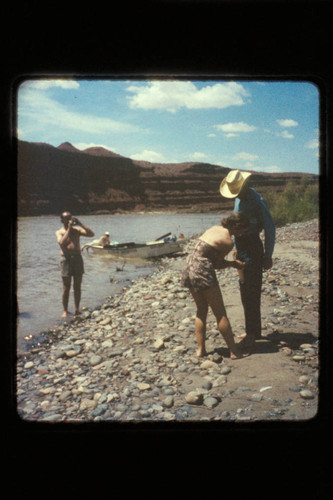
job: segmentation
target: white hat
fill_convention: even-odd
[[[109,236],[109,231],[108,233],[106,230],[105,235]]]
[[[248,172],[242,172],[239,170],[231,170],[228,174],[222,181],[220,187],[220,192],[223,197],[228,198],[236,198],[240,192],[245,182],[252,174]]]

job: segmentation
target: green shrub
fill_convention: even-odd
[[[282,192],[278,193],[272,191],[268,191],[263,195],[269,207],[276,226],[282,226],[288,223],[301,222],[318,217],[319,213],[319,193],[318,184],[310,184],[304,176],[301,181],[302,182],[297,183],[293,181],[288,182]]]

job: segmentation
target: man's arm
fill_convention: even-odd
[[[71,227],[69,225],[67,229],[63,234],[61,230],[56,231],[56,237],[57,241],[61,248],[64,246],[69,236]]]
[[[263,264],[264,269],[268,269],[272,267],[272,257],[274,249],[276,232],[275,225],[267,205],[265,201],[261,195],[260,198],[260,207],[262,219],[263,227],[265,235],[265,248]]]
[[[215,269],[223,269],[233,267],[231,268],[242,269],[245,267],[245,262],[238,260],[237,260],[234,255],[234,260],[232,261],[227,260],[221,257],[216,263]]]
[[[76,218],[77,226],[75,227],[80,226],[83,230],[82,232],[80,229],[80,234],[83,236],[89,237],[93,237],[95,234],[90,228],[81,222]]]

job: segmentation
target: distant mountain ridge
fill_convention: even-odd
[[[233,202],[222,198],[219,192],[220,182],[231,169],[206,163],[188,162],[173,164],[152,163],[145,161],[133,160],[117,154],[103,147],[90,147],[84,150],[77,149],[70,142],[64,142],[57,147],[44,143],[17,141],[18,179],[17,204],[19,216],[58,214],[67,209],[77,214],[102,213],[113,213],[121,211],[175,210],[184,211],[224,211],[232,209]],[[253,185],[263,193],[268,188],[279,190],[283,188],[288,180],[292,179],[298,181],[305,176],[312,182],[318,182],[318,176],[311,174],[288,173],[271,174],[252,172]]]

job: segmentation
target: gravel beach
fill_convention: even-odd
[[[191,249],[194,239],[188,242],[182,255],[162,259],[152,275],[140,278],[93,310],[83,310],[80,316],[27,341],[25,351],[18,354],[16,368],[16,406],[19,417],[25,421],[50,422],[76,422],[205,421],[223,421],[308,420],[315,416],[318,408],[319,346],[319,235],[318,219],[289,225],[278,229],[272,269],[264,273],[262,293],[262,313],[263,339],[256,342],[249,357],[239,360],[231,360],[225,343],[216,326],[213,314],[209,312],[207,328],[207,357],[197,359],[194,331],[195,307],[188,290],[181,287],[180,278],[187,254]],[[244,318],[239,293],[237,272],[232,268],[217,272],[229,318],[236,338],[244,332]]]

